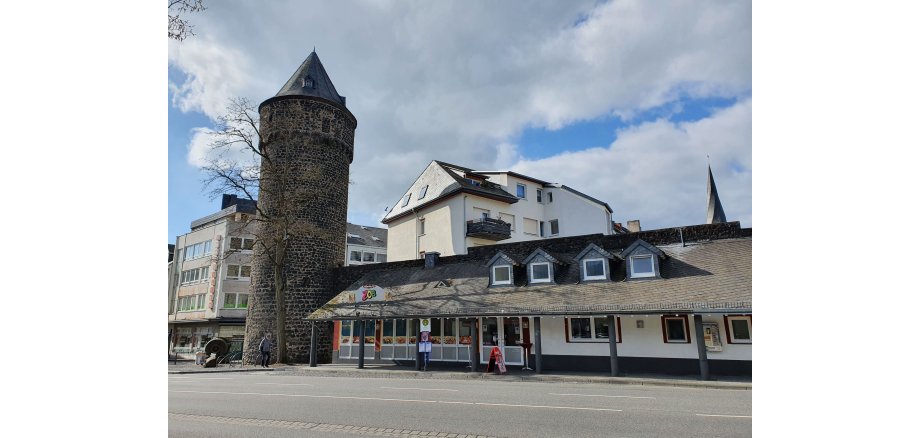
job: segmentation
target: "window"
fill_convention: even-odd
[[[411,192],[410,194],[406,194],[403,199],[402,207],[403,207],[407,206],[409,202],[411,197]]]
[[[548,221],[550,222],[550,234],[553,235],[558,235],[559,233],[559,228],[558,219]]]
[[[518,183],[516,187],[517,193],[517,197],[519,198],[526,199],[526,185],[519,183]]]
[[[236,279],[244,278],[246,279],[250,278],[251,272],[251,266],[247,265],[227,265],[227,278]]]
[[[547,199],[548,203],[552,203],[553,201],[553,193],[551,192],[547,192]]]
[[[630,257],[630,277],[632,278],[655,277],[655,272],[652,257],[652,255],[643,255],[641,256],[634,256]]]
[[[492,271],[493,285],[509,285],[512,283],[511,278],[511,266],[493,266]]]
[[[205,267],[198,268],[182,271],[181,276],[181,284],[188,284],[195,283],[208,280],[207,279],[209,267],[205,266]]]
[[[420,218],[419,221],[419,233],[420,235],[424,235],[425,233],[425,218]]]
[[[542,203],[543,201],[543,191],[540,189],[536,189],[536,200],[538,203]]]
[[[387,255],[385,254],[377,253],[376,256],[376,261],[379,263],[386,263],[387,261]]]
[[[601,280],[606,279],[606,266],[605,259],[599,258],[593,259],[586,259],[582,261],[583,275],[583,280]]]
[[[538,231],[538,221],[534,219],[524,218],[524,227],[523,232],[526,234],[537,235]]]
[[[530,283],[545,283],[551,281],[550,272],[550,263],[531,263],[530,266]]]
[[[607,316],[594,316],[592,317],[576,317],[566,318],[567,330],[567,342],[609,342],[610,331]],[[622,340],[619,329],[620,323],[620,318],[616,316],[617,332],[616,342],[621,344]]]
[[[350,261],[361,261],[361,251],[351,251],[350,254]]]
[[[205,294],[200,294],[196,295],[193,295],[181,297],[178,299],[177,306],[178,311],[188,311],[203,310],[205,307]]]
[[[545,230],[544,232],[545,227],[545,223],[544,221],[540,221],[539,224],[539,235],[542,237],[546,236],[545,235]]]
[[[488,219],[490,216],[490,212],[489,210],[473,207],[475,217],[479,217],[482,219]]]
[[[235,250],[252,250],[254,245],[254,239],[250,238],[232,237],[230,239],[230,249]]]
[[[728,337],[728,343],[733,344],[739,344],[744,343],[748,344],[752,343],[751,328],[751,316],[726,316],[725,321],[729,336]]]
[[[426,185],[420,189],[417,199],[423,199],[426,195],[428,187],[428,185]]]
[[[362,261],[365,262],[374,262],[375,254],[376,253],[370,252],[364,252]]]
[[[663,316],[662,319],[663,334],[665,343],[690,343],[689,332],[689,319],[685,316]]]
[[[248,308],[248,294],[226,293],[223,305],[223,308],[227,309],[240,308]]]
[[[204,257],[210,254],[211,248],[211,242],[210,240],[203,242],[188,246],[184,248],[184,260],[192,260]]]
[[[506,223],[510,224],[510,228],[512,232],[515,230],[515,219],[514,215],[512,215],[505,213],[499,213],[499,219]]]

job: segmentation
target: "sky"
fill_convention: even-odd
[[[207,11],[188,15],[196,35],[180,42],[170,40],[168,53],[169,163],[169,242],[189,231],[189,222],[219,210],[220,202],[203,189],[201,166],[207,151],[208,133],[232,97],[245,97],[257,104],[275,95],[314,48],[337,89],[358,121],[349,192],[348,221],[378,227],[386,207],[395,204],[432,159],[481,170],[510,170],[547,181],[564,184],[611,204],[614,221],[641,220],[643,230],[704,223],[707,204],[707,163],[711,165],[726,217],[752,227],[752,5],[735,1],[678,1],[668,2],[614,1],[476,2],[280,1],[266,3],[235,1],[209,2]]]

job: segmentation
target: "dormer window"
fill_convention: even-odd
[[[592,243],[590,244],[575,257],[575,260],[579,262],[581,281],[589,281],[610,280],[609,258],[618,257]]]
[[[667,257],[665,253],[653,245],[639,239],[626,248],[621,255],[624,260],[628,260],[628,279],[660,278],[660,260]]]
[[[509,286],[514,284],[514,266],[520,266],[522,263],[499,250],[486,265],[489,269],[490,275],[490,286]]]
[[[654,263],[652,259],[653,255],[640,255],[629,257],[630,263],[630,278],[654,277],[655,275]]]
[[[492,271],[492,285],[509,285],[512,283],[512,279],[511,266],[504,265],[502,266],[493,266]]]
[[[530,266],[530,283],[546,283],[551,282],[550,269],[550,263],[531,263]]]
[[[308,76],[304,77],[306,78],[302,78],[302,87],[305,88],[314,88],[315,84],[315,82],[312,77]]]
[[[429,186],[427,185],[426,185],[420,189],[417,199],[422,199],[426,196],[427,190]]]
[[[531,253],[522,263],[526,265],[528,277],[528,283],[532,284],[547,283],[551,283],[554,281],[555,267],[564,263],[559,257],[548,252],[539,247]]]
[[[411,192],[410,194],[406,194],[403,199],[402,207],[406,207],[407,206],[409,202],[411,197]]]
[[[600,258],[596,258],[594,259],[586,259],[582,261],[582,266],[584,274],[583,277],[584,280],[602,280],[606,279],[606,259]]]

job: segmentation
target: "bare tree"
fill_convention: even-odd
[[[328,238],[329,232],[299,219],[300,213],[308,202],[311,195],[304,184],[320,184],[322,176],[291,165],[285,160],[279,158],[276,152],[263,149],[260,138],[258,115],[253,105],[245,98],[231,99],[224,114],[219,118],[217,128],[212,135],[208,163],[203,169],[206,176],[204,182],[213,199],[227,192],[255,202],[256,214],[247,220],[255,222],[255,234],[252,277],[254,286],[262,269],[257,269],[258,264],[267,262],[270,266],[275,293],[276,325],[279,362],[286,362],[285,321],[286,292],[288,288],[286,263],[291,240],[301,237],[317,237]]]
[[[194,35],[192,28],[193,26],[189,24],[188,20],[181,17],[183,14],[196,12],[200,12],[206,9],[202,0],[169,0],[169,23],[168,30],[169,38],[181,41],[190,36]]]

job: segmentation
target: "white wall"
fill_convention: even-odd
[[[621,316],[622,343],[617,344],[617,356],[698,359],[697,340],[692,317],[690,319],[690,330],[691,344],[664,343],[660,315],[650,315],[649,317],[637,316]],[[566,342],[564,323],[564,317],[541,317],[542,351],[544,355],[572,355],[609,356],[609,344],[605,342],[600,343]],[[719,324],[723,352],[706,352],[709,360],[752,360],[751,344],[728,344],[723,320],[720,314],[702,318],[704,322],[715,322]],[[636,328],[636,320],[644,320],[644,328]]]

